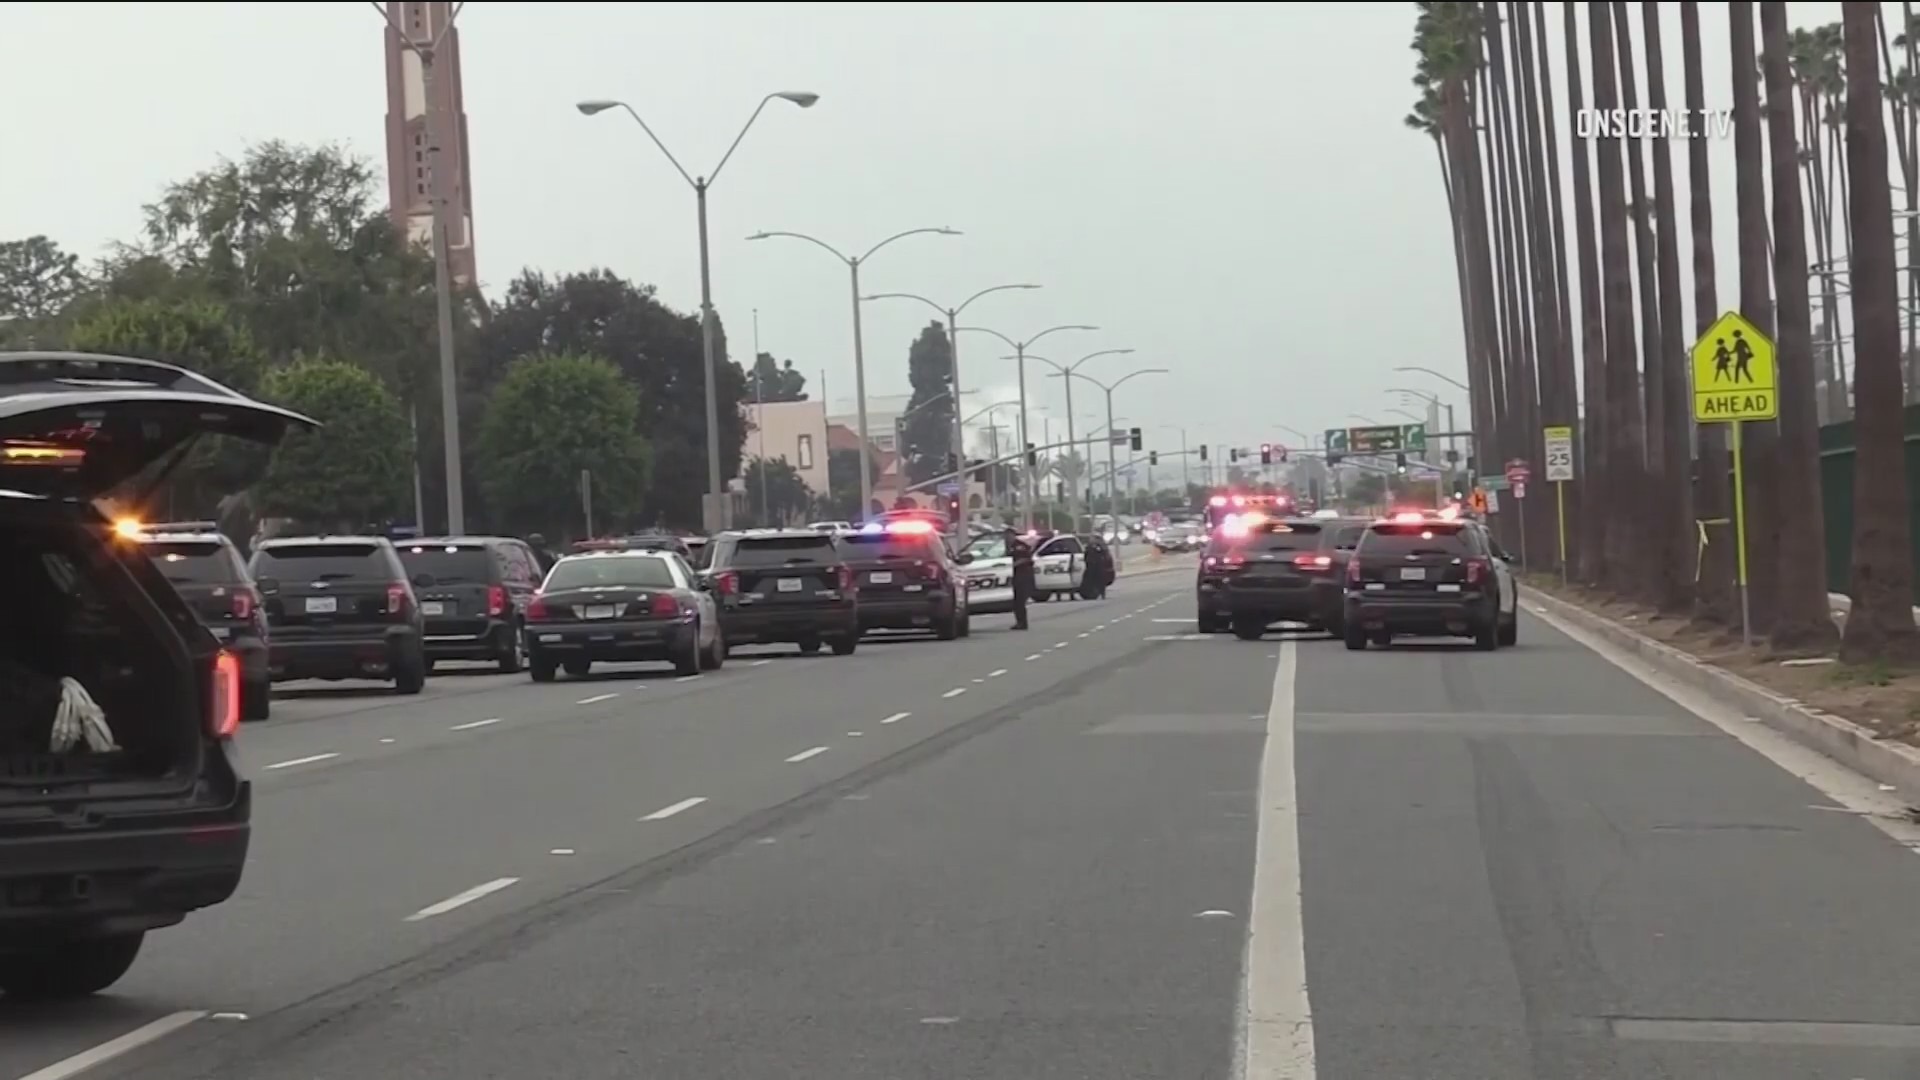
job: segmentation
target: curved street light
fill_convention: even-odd
[[[945,315],[948,323],[950,354],[950,383],[955,407],[952,440],[952,452],[956,461],[964,465],[964,425],[960,417],[960,408],[963,401],[960,376],[957,335],[957,317],[971,304],[985,296],[1002,291],[1039,289],[1037,284],[1015,283],[994,286],[978,291],[957,306],[947,308],[920,294],[903,292],[882,293],[861,297],[863,301],[887,299],[911,299],[926,304]]]
[[[1070,376],[1077,372],[1078,368],[1089,360],[1106,356],[1131,354],[1134,350],[1130,348],[1117,348],[1097,351],[1086,355],[1068,365],[1063,365],[1043,357],[1035,356],[1029,357],[1045,363],[1063,375]],[[1075,417],[1072,394],[1072,381],[1070,377],[1066,381],[1066,404],[1069,442],[1074,445],[1074,453],[1078,452],[1078,444],[1075,438],[1074,423]],[[1077,522],[1079,494],[1076,490],[1069,496],[1069,515]],[[1112,416],[1109,408],[1109,442],[1111,438]]]
[[[819,94],[808,91],[781,91],[765,95],[710,173],[699,177],[690,174],[631,105],[617,99],[594,99],[577,102],[576,109],[586,117],[613,109],[623,110],[636,122],[696,194],[700,270],[701,318],[708,462],[708,494],[703,511],[704,527],[713,532],[728,525],[730,503],[724,497],[718,422],[716,336],[712,299],[707,212],[707,192],[766,106],[777,99],[808,109],[819,100]]]
[[[872,496],[871,455],[865,387],[859,276],[860,267],[877,252],[895,241],[912,236],[926,234],[953,236],[963,235],[957,230],[943,226],[909,229],[886,237],[858,256],[850,256],[816,237],[792,231],[761,231],[746,238],[751,241],[779,238],[790,238],[808,242],[823,249],[848,266],[850,272],[853,303],[853,333],[856,386],[856,406],[859,440],[861,515],[863,520],[872,514]]]
[[[1109,450],[1108,491],[1110,515],[1114,513],[1116,505],[1116,469],[1113,434],[1114,427],[1113,392],[1132,379],[1145,375],[1158,374],[1170,374],[1170,368],[1147,368],[1134,370],[1111,383],[1106,383],[1072,369],[1087,360],[1103,353],[1096,353],[1084,358],[1069,368],[1054,365],[1058,370],[1056,377],[1060,377],[1071,387],[1073,377],[1083,379],[1105,391],[1108,421],[1107,445]],[[1132,352],[1128,350],[1110,350],[1107,352]]]
[[[1043,330],[1019,342],[998,331],[982,327],[957,327],[956,332],[962,330],[989,334],[1014,349],[1018,363],[1017,367],[1020,409],[1019,426],[1019,438],[1023,452],[1029,440],[1028,409],[1026,398],[1025,368],[1026,348],[1053,333],[1067,330],[1096,331],[1098,327],[1085,324],[1061,324]],[[1025,474],[1028,470],[1022,470],[1022,513],[1025,529],[1033,529],[1033,510],[1034,478]]]

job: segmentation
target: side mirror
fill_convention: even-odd
[[[708,592],[712,592],[712,582],[710,577],[703,573],[695,575],[693,586],[697,591]]]
[[[256,578],[254,585],[263,594],[274,594],[280,591],[280,583],[277,578],[268,577]]]
[[[412,581],[413,587],[422,589],[431,588],[435,585],[435,578],[430,574],[424,573],[420,573],[413,576]]]

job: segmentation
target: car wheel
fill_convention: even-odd
[[[682,645],[675,649],[673,661],[676,674],[683,676],[699,674],[704,666],[705,651],[699,642],[700,628],[696,623],[686,636]]]
[[[416,655],[411,657],[403,658],[395,674],[395,693],[401,695],[418,695],[424,688],[428,667],[428,663],[424,656]]]
[[[1343,638],[1346,649],[1350,651],[1363,651],[1367,648],[1368,642],[1367,636],[1362,628],[1355,626],[1349,626],[1344,629]]]
[[[529,671],[533,682],[548,683],[555,681],[559,667],[555,661],[539,653],[535,652],[529,655],[528,660]]]
[[[1512,647],[1517,645],[1518,628],[1516,613],[1500,623],[1497,636],[1497,644],[1501,647]]]
[[[970,637],[970,611],[963,613],[959,623],[958,636],[962,638]]]
[[[242,716],[245,721],[262,721],[270,718],[271,706],[271,679],[263,679],[242,685]]]
[[[1494,651],[1499,645],[1498,637],[1497,616],[1476,628],[1473,637],[1475,648],[1480,651]]]
[[[591,674],[592,660],[569,659],[562,664],[563,668],[569,676],[583,678]]]
[[[513,624],[509,624],[507,632],[510,642],[498,661],[498,671],[503,674],[515,674],[522,670],[525,664],[525,642],[521,628]]]
[[[1251,620],[1236,620],[1232,625],[1232,631],[1240,640],[1255,641],[1260,640],[1264,635],[1266,627],[1263,623]]]
[[[817,639],[808,639],[798,643],[797,647],[802,654],[810,655],[817,654],[820,650],[822,646],[822,642]]]
[[[1197,631],[1202,634],[1216,634],[1224,632],[1227,628],[1219,618],[1203,612],[1197,616]]]
[[[855,653],[859,639],[857,635],[849,635],[832,640],[831,644],[832,652],[837,656],[846,656]]]
[[[936,638],[941,641],[951,641],[959,635],[959,618],[957,614],[950,612],[947,617],[939,622],[935,628]]]
[[[144,941],[144,931],[125,934],[69,940],[16,955],[0,956],[0,993],[10,998],[29,1000],[53,1000],[86,996],[104,990],[116,982],[130,969]]]
[[[720,629],[716,628],[712,641],[706,652],[705,663],[707,670],[719,670],[723,665],[727,655],[727,649],[723,633]]]

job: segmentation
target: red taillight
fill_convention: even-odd
[[[549,618],[549,612],[543,596],[537,594],[529,600],[524,614],[526,621],[537,621]]]
[[[389,583],[387,590],[387,603],[386,610],[389,615],[400,614],[406,611],[409,599],[409,593],[408,586],[403,582]]]
[[[238,588],[230,593],[230,609],[232,617],[239,620],[246,620],[251,617],[257,605],[256,597],[251,591],[243,588]]]
[[[1347,580],[1351,583],[1356,585],[1362,583],[1362,570],[1360,560],[1356,557],[1350,557],[1347,566]]]
[[[1487,570],[1487,564],[1481,559],[1470,559],[1465,562],[1467,584],[1477,584],[1481,582]]]
[[[853,571],[848,567],[843,565],[836,568],[837,572],[838,588],[843,592],[851,591],[855,588]]]
[[[1294,563],[1298,568],[1309,571],[1326,570],[1332,566],[1332,559],[1327,555],[1301,554],[1295,557]]]
[[[208,733],[216,739],[229,739],[237,732],[241,718],[240,661],[233,653],[223,650],[216,654],[213,664],[209,696]]]
[[[657,594],[652,597],[650,608],[651,616],[659,618],[676,618],[684,613],[678,598],[670,594]]]
[[[495,585],[488,588],[488,614],[492,617],[498,617],[504,615],[508,609],[508,602],[506,590],[501,586]]]
[[[724,571],[712,575],[712,580],[716,592],[721,595],[733,595],[739,592],[739,578],[736,572]]]

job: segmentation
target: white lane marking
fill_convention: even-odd
[[[1284,641],[1276,667],[1259,775],[1255,864],[1243,964],[1244,978],[1236,1026],[1236,1074],[1251,1080],[1313,1080],[1317,1072],[1305,957],[1294,741],[1297,649],[1293,641]]]
[[[1151,622],[1165,624],[1191,624],[1197,621],[1195,618],[1154,618]]]
[[[787,763],[795,763],[802,762],[826,752],[829,748],[825,746],[816,746],[785,759]]]
[[[550,851],[550,854],[556,856],[571,856],[576,854],[575,849],[567,848],[555,848]]]
[[[1079,639],[1084,639],[1089,637],[1089,633],[1083,632],[1077,635]]]
[[[467,731],[489,726],[502,722],[500,718],[491,718],[455,725],[449,728],[450,731]]]
[[[383,738],[379,740],[381,744],[394,744],[397,740],[393,738]]]
[[[667,819],[699,805],[707,801],[706,797],[690,797],[660,809],[639,819],[641,821],[658,821]]]
[[[984,678],[975,678],[971,680],[975,684],[984,684],[985,680]]]
[[[860,731],[850,731],[846,733],[848,737],[863,737],[864,732]]]
[[[279,762],[265,766],[266,770],[279,770],[326,761],[340,757],[340,753],[328,752]]]
[[[997,669],[989,673],[988,678],[997,678],[1003,676],[1008,673],[1008,669]]]
[[[516,884],[520,879],[516,877],[503,877],[481,884],[447,899],[429,906],[407,917],[407,922],[416,922],[448,913]]]
[[[578,705],[589,705],[609,700],[619,696],[619,692],[611,692],[592,696],[580,700],[575,703]]]
[[[967,692],[967,688],[955,688],[943,693],[942,698],[949,699],[955,698]]]
[[[907,718],[911,716],[911,712],[898,712],[880,721],[884,725],[890,725]]]
[[[19,1080],[68,1080],[162,1038],[206,1017],[206,1012],[197,1010],[182,1010],[162,1017],[117,1037],[24,1076]]]
[[[698,674],[681,676],[673,680],[678,683],[682,683],[701,678]]]
[[[756,667],[765,666],[773,662],[771,659],[761,659],[759,660],[753,661],[747,666]]]
[[[1042,658],[1042,654],[1038,653],[1028,655],[1025,659],[1028,662],[1036,661]]]
[[[1052,649],[1060,649],[1068,647],[1070,643],[1066,641],[1060,641],[1051,646]]]

